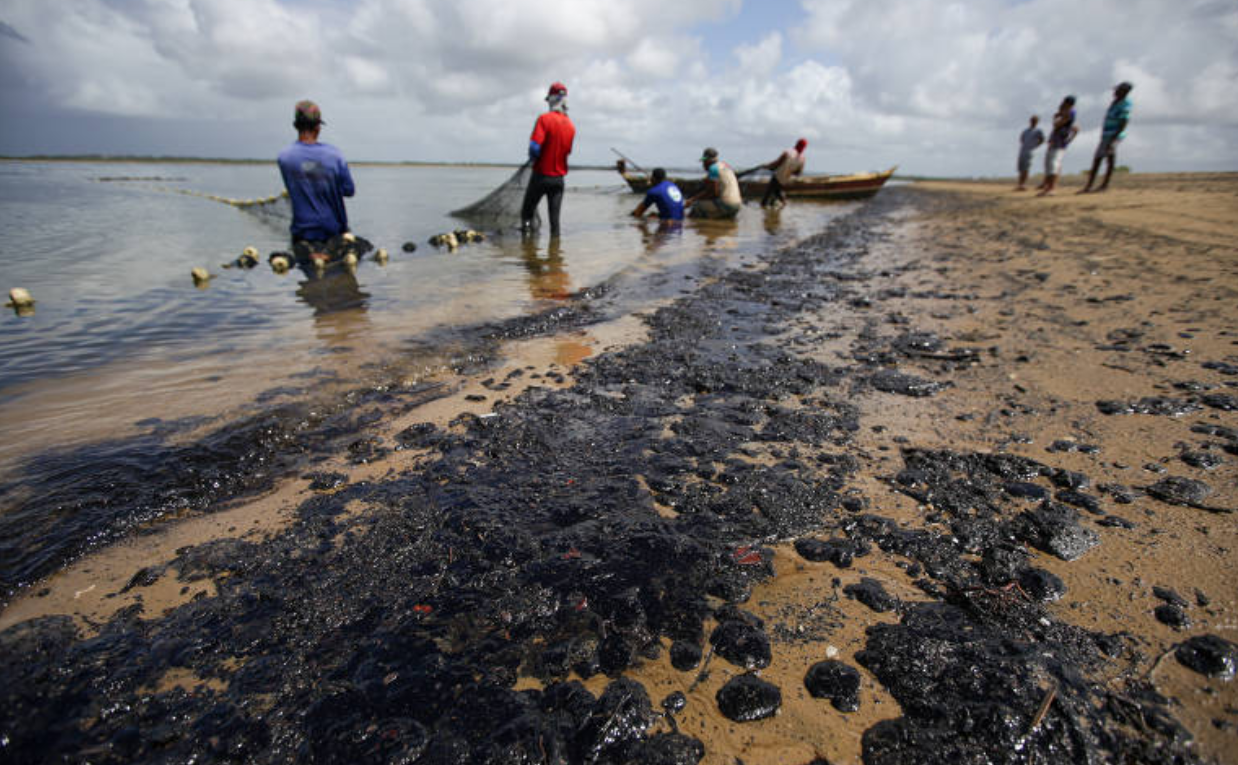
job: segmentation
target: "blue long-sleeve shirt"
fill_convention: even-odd
[[[298,141],[279,154],[278,162],[285,186],[289,193],[293,214],[293,221],[290,230],[294,238],[317,241],[326,240],[348,230],[347,214],[343,198],[355,195],[355,187],[349,168],[340,151],[330,144],[322,143],[309,144]]]

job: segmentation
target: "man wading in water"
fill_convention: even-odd
[[[567,158],[571,152],[575,133],[574,125],[567,115],[567,87],[561,83],[557,82],[550,86],[546,100],[550,109],[537,119],[529,142],[529,155],[533,163],[533,173],[525,193],[521,212],[522,230],[527,233],[532,231],[537,206],[544,195],[547,199],[551,237],[560,236],[560,211],[564,189],[564,179],[568,171]]]
[[[290,227],[293,247],[298,259],[326,260],[327,241],[349,230],[344,198],[354,196],[355,188],[348,165],[340,151],[332,145],[318,142],[318,138],[323,121],[320,108],[313,101],[303,100],[295,105],[294,126],[298,133],[298,140],[278,155],[278,164],[291,202],[293,221]]]
[[[692,217],[705,218],[734,219],[743,205],[739,183],[735,173],[729,165],[719,159],[718,150],[706,147],[700,160],[707,173],[702,190],[685,202],[685,207],[690,207]]]

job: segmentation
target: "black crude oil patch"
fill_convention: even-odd
[[[759,669],[769,666],[772,656],[770,642],[759,621],[752,618],[733,617],[725,619],[714,629],[709,638],[716,654],[732,664],[745,669]]]
[[[1030,503],[1004,491],[1012,481],[1051,485],[1055,468],[1016,457],[905,449],[905,468],[890,484],[924,504],[931,528],[910,530],[865,509],[847,489],[858,460],[847,453],[860,424],[846,392],[875,368],[840,369],[794,355],[777,342],[800,314],[872,299],[857,267],[890,205],[935,203],[911,189],[892,189],[822,235],[712,282],[649,317],[650,341],[585,362],[567,389],[530,388],[486,417],[460,416],[449,430],[414,428],[399,435],[393,448],[425,450],[413,471],[326,490],[303,502],[291,527],[260,542],[225,540],[185,550],[169,565],[183,580],[209,579],[217,590],[160,616],[129,607],[85,639],[66,618],[39,619],[0,632],[0,727],[14,761],[168,762],[458,762],[693,763],[702,757],[701,743],[681,734],[649,734],[657,717],[644,688],[620,675],[636,662],[657,658],[668,639],[676,667],[698,666],[708,622],[753,624],[737,607],[774,569],[768,542],[811,534],[839,538],[902,557],[931,604],[902,603],[900,623],[872,628],[858,661],[892,692],[905,714],[864,734],[865,762],[928,762],[1037,761],[1192,762],[1183,734],[1151,691],[1127,684],[1119,694],[1086,677],[1125,649],[1122,640],[1069,627],[1020,591],[1030,564],[1020,541]],[[750,673],[731,679],[716,696],[720,711],[734,721],[760,720],[777,712],[780,689]],[[933,359],[942,347],[921,336],[892,351],[938,370],[970,359]],[[493,339],[588,321],[583,308],[493,332]],[[336,455],[367,434],[344,425],[321,448]],[[610,676],[601,698],[568,677]],[[484,343],[459,363],[476,372],[487,365]],[[1031,720],[1052,689],[1056,694],[1038,727]],[[539,678],[541,689],[515,690],[517,678]]]
[[[715,609],[709,597],[736,604],[773,571],[772,552],[752,542],[813,532],[845,505],[842,490],[856,462],[841,458],[818,473],[803,470],[791,455],[847,445],[859,427],[855,409],[833,393],[845,373],[770,345],[768,334],[804,310],[834,304],[845,286],[813,277],[822,264],[844,264],[861,255],[881,209],[874,205],[820,237],[769,257],[761,274],[739,270],[649,317],[652,341],[581,366],[570,389],[530,388],[486,418],[462,415],[448,432],[418,426],[398,435],[394,447],[423,449],[416,472],[332,488],[304,502],[292,527],[263,542],[192,547],[171,564],[183,578],[210,578],[218,593],[147,620],[139,605],[118,615],[94,638],[82,640],[58,619],[33,622],[5,633],[0,722],[16,757],[128,762],[171,759],[333,762],[401,760],[426,764],[525,760],[599,763],[697,761],[702,748],[687,737],[648,736],[653,714],[642,687],[620,678],[596,701],[566,676],[620,675],[629,665],[658,655],[662,638],[677,642],[677,664],[704,642],[706,620],[726,621],[737,612]],[[489,342],[588,322],[592,312],[582,307],[487,330],[479,349],[462,355],[463,370],[483,369]],[[754,678],[755,692],[725,703],[735,716],[754,720],[776,710],[779,696]],[[380,445],[343,423],[321,450],[365,456]],[[214,682],[193,690],[153,691],[171,670]],[[769,467],[750,462],[753,446],[789,457]],[[512,690],[519,675],[541,677],[545,690]],[[812,411],[783,405],[793,397],[813,400]],[[675,509],[676,518],[661,517],[654,502]],[[339,413],[367,417],[354,402]],[[351,502],[366,506],[364,515],[344,512]],[[731,310],[752,314],[737,325]]]
[[[844,594],[862,603],[874,611],[880,613],[889,612],[897,609],[901,602],[886,591],[880,581],[870,577],[862,577],[859,583],[849,585],[844,588]]]
[[[778,687],[760,678],[752,673],[745,673],[732,678],[717,691],[716,698],[720,710],[727,718],[737,722],[752,722],[773,716],[781,705],[781,692]]]
[[[1023,591],[1030,597],[1039,601],[1049,602],[1058,600],[1066,594],[1067,588],[1064,582],[1058,577],[1050,572],[1037,568],[1024,568],[1019,573],[1018,582]]]
[[[828,699],[836,709],[842,712],[854,712],[859,710],[859,696],[860,676],[858,671],[842,662],[831,660],[825,660],[812,665],[805,676],[805,687],[814,698]]]
[[[1175,605],[1167,604],[1163,604],[1154,608],[1154,615],[1158,621],[1177,630],[1187,629],[1192,626],[1192,622],[1190,618],[1183,609]]]
[[[1238,667],[1238,645],[1212,634],[1190,637],[1175,650],[1175,656],[1180,663],[1198,673],[1223,680],[1232,680]]]
[[[883,370],[872,375],[869,379],[869,384],[875,389],[883,392],[894,393],[911,397],[926,397],[934,395],[944,388],[944,384],[892,370]]]
[[[865,733],[862,742],[864,763],[916,762],[945,765],[960,762],[1084,762],[1097,759],[1098,752],[1110,753],[1102,760],[1170,763],[1195,761],[1186,746],[1190,737],[1165,713],[1165,700],[1135,702],[1089,683],[1081,672],[1104,665],[1104,644],[1085,631],[1051,622],[1041,606],[1014,600],[994,610],[975,598],[959,597],[947,604],[921,604],[910,609],[900,624],[870,627],[868,646],[855,657],[881,681],[901,705],[903,717],[878,723]],[[1137,722],[1116,713],[1133,703],[1145,716]],[[1042,706],[1047,712],[1036,720]]]
[[[1074,561],[1101,542],[1098,533],[1079,524],[1079,513],[1068,506],[1046,501],[1037,509],[1023,512],[1016,520],[1016,533],[1019,538],[1038,548],[1067,561]]]
[[[152,420],[148,434],[39,455],[28,462],[19,478],[0,487],[0,500],[6,507],[0,518],[0,537],[10,542],[0,550],[0,601],[5,600],[18,588],[52,572],[92,548],[107,544],[173,516],[207,512],[222,502],[255,495],[304,466],[342,451],[382,412],[401,412],[447,394],[440,385],[421,385],[369,387],[348,392],[329,402],[289,402],[222,426],[189,444],[170,439],[177,431]]]
[[[841,569],[850,568],[855,558],[866,556],[872,548],[867,543],[854,541],[849,539],[838,539],[822,540],[809,537],[805,537],[796,540],[794,546],[798,554],[807,560],[817,562],[829,561]]]
[[[1158,481],[1146,489],[1148,494],[1168,504],[1198,507],[1211,495],[1213,489],[1205,483],[1198,480],[1175,476],[1171,476]]]
[[[1103,414],[1109,415],[1140,414],[1176,417],[1199,411],[1204,407],[1196,401],[1188,399],[1176,399],[1168,397],[1154,396],[1128,402],[1109,400],[1098,401],[1096,405],[1098,410]]]
[[[1031,566],[1021,543],[1040,545],[1068,558],[1095,543],[1099,535],[1085,527],[1072,509],[1043,498],[1029,511],[1026,499],[1006,490],[1011,483],[1033,484],[1059,474],[1058,469],[1023,457],[905,448],[903,469],[890,479],[891,486],[921,502],[929,518],[948,525],[948,531],[906,529],[877,515],[858,515],[843,524],[850,539],[871,541],[885,551],[910,558],[925,575],[915,584],[942,603],[902,603],[900,624],[870,626],[867,645],[856,657],[902,705],[903,717],[879,723],[864,734],[864,763],[1000,761],[1022,762],[1141,761],[1160,763],[1193,762],[1188,735],[1169,715],[1168,701],[1136,683],[1121,693],[1087,681],[1087,676],[1130,649],[1123,640],[1060,623],[1043,605],[1066,591],[1059,578]],[[1044,719],[1032,727],[1038,709],[1051,692],[1054,696]],[[1141,711],[1139,720],[1131,719],[1130,706]]]

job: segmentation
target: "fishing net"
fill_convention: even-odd
[[[288,191],[268,197],[249,200],[224,200],[244,211],[261,217],[274,223],[289,224],[292,218],[292,211]]]
[[[532,174],[532,162],[528,161],[523,165],[506,181],[480,200],[470,205],[451,212],[452,216],[468,220],[479,226],[494,229],[512,228],[521,225],[521,210],[526,189]],[[534,226],[540,225],[540,217],[535,213],[533,221]]]
[[[268,197],[252,199],[235,199],[188,189],[163,186],[156,189],[160,191],[198,197],[225,204],[254,215],[264,222],[279,228],[287,228],[293,218],[290,200],[286,190]]]

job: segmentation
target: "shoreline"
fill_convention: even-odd
[[[594,760],[617,761],[653,744],[689,754],[693,745],[639,704],[640,691],[617,676],[639,679],[653,708],[674,689],[686,694],[677,730],[704,743],[705,762],[858,761],[862,749],[875,757],[962,754],[1008,744],[980,712],[1016,717],[1030,758],[1138,746],[1191,757],[1172,720],[1194,733],[1203,760],[1221,762],[1234,750],[1234,684],[1206,680],[1165,655],[1186,637],[1210,632],[1234,640],[1234,516],[1164,502],[1146,490],[1167,475],[1208,482],[1210,507],[1234,509],[1233,412],[1200,402],[1233,390],[1232,306],[1238,293],[1233,176],[1194,177],[1195,189],[1171,189],[1179,180],[1118,177],[1106,196],[1030,200],[986,184],[925,184],[886,193],[824,234],[700,287],[648,318],[649,330],[595,328],[593,359],[524,349],[445,399],[385,425],[377,439],[405,447],[363,465],[328,462],[292,494],[264,498],[290,521],[284,529],[185,549],[128,579],[127,607],[98,633],[126,645],[98,668],[77,662],[64,621],[4,633],[5,648],[18,661],[37,643],[84,681],[123,670],[130,679],[50,721],[38,706],[71,697],[72,686],[43,685],[44,701],[11,698],[8,726],[27,735],[156,687],[161,691],[134,706],[137,740],[107,745],[121,720],[70,735],[66,751],[104,745],[112,758],[151,756],[158,746],[201,751],[192,725],[157,743],[136,719],[170,703],[186,712],[226,703],[240,722],[215,735],[226,744],[294,743],[326,759],[344,739],[365,744],[367,724],[391,725],[392,741],[434,763],[461,748],[551,741],[547,708],[589,726],[580,709],[623,721],[616,745],[595,742]],[[726,661],[704,638],[725,624],[773,647],[762,675],[781,688],[782,710],[769,720],[739,724],[721,716],[714,694],[760,657]],[[916,657],[932,629],[936,640],[974,653],[986,677],[969,735],[953,713],[936,720],[922,689],[908,688],[932,660],[950,669],[954,654]],[[806,693],[802,678],[809,665],[832,655],[860,672],[860,712],[844,714]],[[1091,497],[1100,516],[1086,511],[1057,529],[1087,548],[1073,561],[1047,551],[1036,499],[1069,490]],[[943,614],[1057,656],[1057,664],[1023,653],[1014,662],[933,622]],[[1153,620],[1153,584],[1184,594],[1193,626],[1178,632]],[[478,727],[464,730],[410,706],[445,691],[457,704],[478,709]],[[1155,395],[1192,406],[1176,416],[1099,413],[1097,400],[1136,402]],[[334,684],[317,694],[255,669],[277,658]],[[1029,570],[1048,572],[1067,587],[1057,602],[1032,601],[1033,586],[1002,589]],[[520,709],[537,735],[500,738],[485,717]],[[1103,706],[1130,702],[1162,723],[1142,731]],[[678,642],[710,652],[691,672],[670,668]],[[827,561],[809,559],[791,539],[833,538]],[[206,630],[171,654],[153,650],[172,630]],[[167,616],[139,611],[160,602],[154,589],[189,601]],[[255,648],[238,636],[255,618],[275,631]],[[285,602],[295,580],[268,568],[313,577],[300,585],[315,603]],[[385,668],[377,687],[349,669],[359,660]],[[10,689],[28,680],[30,669],[7,664],[1,674]],[[1186,452],[1219,458],[1211,470],[1181,464]],[[270,696],[261,715],[242,711],[255,692]],[[1109,739],[1080,731],[1090,720],[1114,727]],[[383,641],[411,641],[420,647],[389,656]],[[946,680],[934,691],[945,703],[962,690]],[[330,722],[342,739],[323,739],[310,726]],[[1045,697],[1056,711],[1027,728]],[[560,678],[584,679],[589,703]],[[410,673],[439,685],[402,688]],[[319,640],[315,653],[294,645]],[[483,680],[460,680],[467,667]]]

